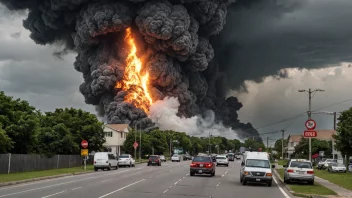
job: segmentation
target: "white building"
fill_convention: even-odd
[[[108,148],[111,152],[115,153],[118,155],[123,154],[123,147],[124,141],[125,141],[130,128],[128,124],[108,124],[104,125],[104,130],[106,141],[104,144],[104,147]]]

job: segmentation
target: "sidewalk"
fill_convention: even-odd
[[[328,180],[323,179],[316,176],[315,177],[315,181],[324,186],[336,192],[340,197],[347,198],[352,198],[352,191],[348,190],[337,185],[328,181]]]

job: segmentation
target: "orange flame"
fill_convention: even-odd
[[[120,88],[128,93],[127,94],[124,99],[127,102],[131,103],[137,107],[143,109],[145,113],[149,111],[149,107],[152,103],[152,99],[150,95],[148,90],[149,76],[148,72],[141,74],[142,67],[143,63],[137,55],[137,48],[135,42],[131,33],[131,28],[126,28],[126,35],[125,39],[127,42],[129,47],[129,51],[128,55],[126,59],[126,64],[127,64],[125,69],[124,74],[122,81],[116,83],[115,88]]]

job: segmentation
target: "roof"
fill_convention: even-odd
[[[302,135],[289,135],[288,138],[288,142],[296,142],[300,142],[300,141],[302,137]],[[291,138],[291,141],[290,140]]]
[[[116,131],[123,131],[127,128],[129,128],[129,125],[127,124],[106,124],[105,127],[107,127]]]
[[[332,135],[337,133],[336,132],[335,130],[316,130],[317,132],[317,137],[315,138],[322,140],[333,140],[334,138],[333,139]]]
[[[315,130],[317,133],[317,137],[315,137],[316,139],[323,140],[333,140],[333,139],[332,135],[337,133],[336,132],[335,130]],[[303,131],[302,134],[298,135],[289,135],[288,137],[288,141],[290,142],[300,142],[300,141],[303,136]],[[290,140],[291,138],[291,141]]]
[[[245,158],[248,159],[268,159],[268,153],[266,152],[251,152],[247,153],[247,154]]]

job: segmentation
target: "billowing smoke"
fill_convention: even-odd
[[[98,111],[107,119],[108,123],[128,123],[133,126],[137,124],[146,130],[155,127],[154,121],[162,127],[167,127],[161,123],[148,117],[147,113],[131,104],[123,101],[127,92],[115,87],[116,83],[122,80],[124,75],[126,54],[124,37],[126,28],[131,28],[134,36],[138,42],[139,54],[143,59],[143,66],[150,76],[150,91],[154,101],[162,100],[166,97],[177,97],[178,116],[188,118],[189,124],[193,125],[193,133],[200,129],[204,128],[205,121],[195,120],[195,115],[203,115],[210,111],[214,112],[215,118],[211,120],[213,129],[221,126],[220,122],[238,132],[239,137],[256,136],[260,139],[257,131],[249,124],[239,123],[237,112],[243,105],[234,97],[226,98],[226,74],[220,70],[218,63],[214,59],[214,50],[212,46],[211,38],[220,33],[226,23],[227,8],[232,4],[233,0],[108,0],[0,0],[5,5],[12,10],[29,9],[28,18],[24,20],[23,24],[31,33],[30,37],[37,43],[42,45],[60,43],[66,43],[66,50],[73,50],[78,53],[74,65],[75,69],[83,74],[84,81],[79,88],[84,97],[86,103],[97,106]],[[176,111],[169,115],[174,118]],[[188,119],[180,118],[179,121]]]
[[[230,128],[225,127],[222,123],[216,122],[214,112],[210,110],[205,112],[203,117],[200,115],[189,117],[190,118],[179,116],[177,115],[180,104],[177,98],[173,97],[165,97],[165,98],[154,103],[150,108],[149,117],[160,129],[165,130],[172,130],[184,132],[191,135],[198,135],[211,134],[215,136],[220,135],[226,135],[232,138],[240,139],[239,138],[236,132]]]

